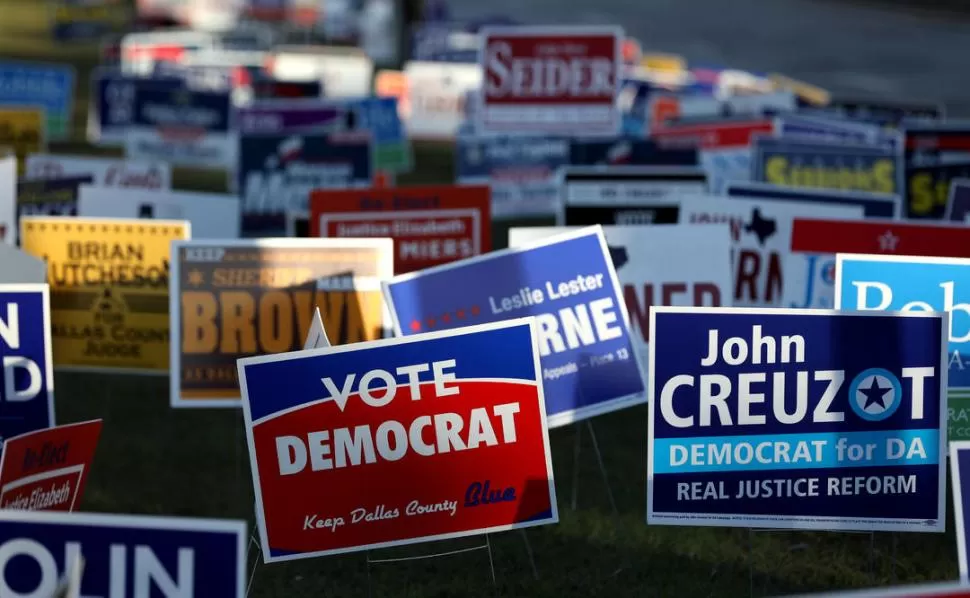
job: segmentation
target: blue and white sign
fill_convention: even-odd
[[[949,313],[949,337],[948,341],[949,391],[970,391],[970,259],[887,255],[838,254],[836,260],[835,308],[844,310],[917,312],[936,311]]]
[[[644,402],[646,394],[636,351],[628,325],[629,317],[601,226],[594,226],[542,239],[515,249],[508,249],[396,277],[384,285],[384,292],[398,336],[531,316],[536,317],[549,426],[554,427]]]
[[[967,543],[970,538],[966,528],[970,521],[970,489],[965,492],[962,486],[963,481],[970,483],[970,441],[956,441],[949,444],[951,478],[958,553],[958,560],[960,579],[963,584],[970,582],[970,567],[968,567],[968,555],[970,551]]]
[[[123,74],[116,69],[97,68],[92,72],[90,100],[87,128],[88,141],[99,146],[124,146],[127,129],[135,123],[135,97],[137,87],[148,84],[167,90],[177,90],[185,87],[184,81],[179,77],[156,78],[148,79],[128,74]]]
[[[787,113],[776,117],[774,124],[774,133],[776,137],[796,138],[831,143],[882,144],[895,149],[902,142],[898,133],[888,133],[880,126],[870,123],[851,121],[827,116]]]
[[[456,181],[460,184],[471,185],[485,184],[491,186],[492,218],[504,219],[528,216],[549,216],[557,213],[559,200],[560,184],[557,174],[558,169],[570,163],[571,144],[569,139],[556,137],[507,137],[489,138],[470,136],[458,136],[455,154]]]
[[[72,123],[75,80],[75,72],[73,67],[60,64],[0,62],[0,106],[40,106],[46,111],[46,131],[49,140],[61,140],[70,136]]]
[[[650,316],[648,524],[832,530],[942,532],[945,528],[946,319],[942,313],[843,313],[821,310],[654,307]]]
[[[728,197],[759,199],[770,201],[816,203],[827,206],[838,205],[862,206],[865,218],[896,219],[900,212],[900,196],[892,194],[842,190],[798,187],[752,182],[735,182],[728,183],[726,193]]]
[[[50,319],[49,290],[47,284],[0,284],[0,365],[0,444],[8,438],[54,426],[54,389]]]
[[[884,193],[902,195],[904,187],[904,171],[901,149],[891,149],[883,145],[868,145],[843,143],[828,143],[809,140],[797,140],[763,137],[755,137],[752,142],[751,180],[778,185]]]
[[[152,84],[152,80],[135,84],[132,120],[126,131],[125,138],[126,157],[135,160],[159,160],[177,166],[230,169],[235,168],[237,160],[238,138],[234,131],[232,98],[229,91],[204,91],[177,89]]]
[[[570,165],[606,166],[629,165],[680,166],[697,166],[699,162],[697,149],[692,147],[680,148],[665,148],[650,140],[624,137],[612,140],[573,140],[571,144]]]
[[[241,598],[245,597],[246,525],[244,521],[4,510],[0,514],[0,596],[45,597],[57,595],[57,589],[79,558],[83,558],[83,571],[78,596],[122,597],[177,596],[185,598]]]

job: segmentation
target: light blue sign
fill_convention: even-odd
[[[0,62],[0,106],[40,106],[46,111],[46,132],[48,140],[60,140],[70,136],[71,128],[75,80],[75,71],[71,66],[33,63]]]
[[[902,256],[896,255],[858,255],[838,254],[836,264],[835,308],[844,310],[921,312],[932,311],[949,313],[948,361],[949,365],[948,391],[970,391],[970,259]]]

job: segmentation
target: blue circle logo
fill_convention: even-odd
[[[860,418],[869,421],[882,421],[892,416],[898,408],[902,400],[902,391],[899,379],[889,371],[881,368],[870,368],[857,375],[852,381],[849,388],[849,402],[852,409]]]

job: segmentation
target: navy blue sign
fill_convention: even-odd
[[[480,38],[477,34],[466,31],[458,24],[436,22],[417,25],[412,31],[410,60],[418,61],[458,63],[477,63]]]
[[[970,523],[970,488],[963,488],[963,481],[970,483],[970,441],[956,441],[949,444],[950,465],[952,481],[958,552],[958,562],[961,582],[965,584],[970,580],[970,573],[968,565],[968,554],[970,554],[970,536],[967,532],[966,526]]]
[[[182,89],[185,83],[180,77],[153,78],[147,80],[141,77],[123,74],[115,69],[95,69],[92,74],[88,129],[88,140],[98,145],[123,145],[127,128],[134,123],[136,88],[141,85],[149,84],[170,90]]]
[[[698,157],[696,148],[662,148],[653,141],[645,139],[622,138],[612,141],[590,140],[572,140],[570,158],[571,165],[652,165],[677,166],[698,166]]]
[[[324,134],[302,133],[295,135],[244,135],[240,137],[237,182],[243,209],[242,228],[245,236],[259,236],[271,234],[285,235],[287,212],[307,213],[310,194],[315,189],[341,189],[370,186],[372,178],[372,138],[366,134]]]
[[[83,184],[93,184],[93,176],[70,176],[38,180],[20,180],[17,184],[17,213],[18,223],[21,216],[76,216],[79,193],[79,187]]]
[[[648,494],[648,524],[843,530],[944,531],[946,327],[942,313],[861,314],[823,310],[738,310],[730,308],[653,308],[650,331],[651,363]]]
[[[459,136],[455,156],[456,181],[461,184],[483,184],[492,186],[492,217],[505,218],[556,214],[559,198],[558,169],[570,163],[571,145],[569,139],[554,137],[504,137],[490,138]]]
[[[0,594],[22,596],[55,596],[58,585],[76,565],[79,556],[84,556],[79,596],[178,596],[198,598],[242,598],[245,594],[244,576],[246,539],[244,521],[84,514],[5,510],[0,513]]]
[[[893,219],[898,216],[900,200],[898,196],[890,194],[794,187],[750,182],[729,182],[726,192],[726,196],[784,202],[817,203],[821,205],[839,205],[862,206],[865,218],[876,218]]]
[[[536,316],[549,426],[553,427],[644,402],[644,385],[630,336],[624,302],[601,227],[596,226],[552,237],[522,248],[501,251],[397,277],[385,285],[385,295],[399,336],[530,316]]]
[[[967,223],[970,216],[970,180],[966,179],[953,179],[950,184],[950,195],[947,208],[948,210],[946,220]]]
[[[0,441],[29,432],[54,426],[53,374],[51,352],[49,297],[48,284],[8,284],[0,286]]]
[[[902,161],[900,153],[883,145],[854,145],[846,143],[828,143],[808,141],[796,141],[778,138],[757,137],[752,142],[751,181],[765,182],[777,185],[897,194],[902,195],[903,183]]]
[[[904,206],[905,217],[909,219],[942,220],[949,209],[947,205],[950,195],[951,180],[970,177],[970,157],[958,163],[951,163],[934,165],[912,166],[907,167],[905,172],[906,182],[906,190]]]

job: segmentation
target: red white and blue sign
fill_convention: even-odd
[[[244,598],[246,587],[244,581],[247,542],[245,522],[225,520],[0,510],[0,596],[55,596],[63,579],[67,578],[79,559],[83,557],[83,571],[78,596],[179,596],[197,598]]]
[[[645,387],[628,325],[629,319],[607,245],[600,225],[549,237],[517,248],[495,252],[396,277],[383,285],[397,336],[532,316],[536,319],[549,425],[555,427],[645,402]]]
[[[54,387],[51,348],[49,290],[47,284],[0,284],[0,443],[7,439],[37,430],[54,426]]]
[[[970,523],[970,491],[965,491],[961,484],[965,481],[970,482],[970,441],[954,441],[949,444],[950,467],[952,479],[954,507],[960,579],[963,584],[970,582],[970,573],[968,565],[968,561],[970,534],[968,534],[966,526]]]
[[[825,310],[653,307],[650,326],[650,397],[647,524],[830,530],[941,532],[945,529],[946,444],[947,321],[944,313],[859,313]]]
[[[240,359],[238,366],[264,559],[267,563],[459,537],[548,524],[558,521],[535,326],[531,319],[521,319],[414,336]]]

